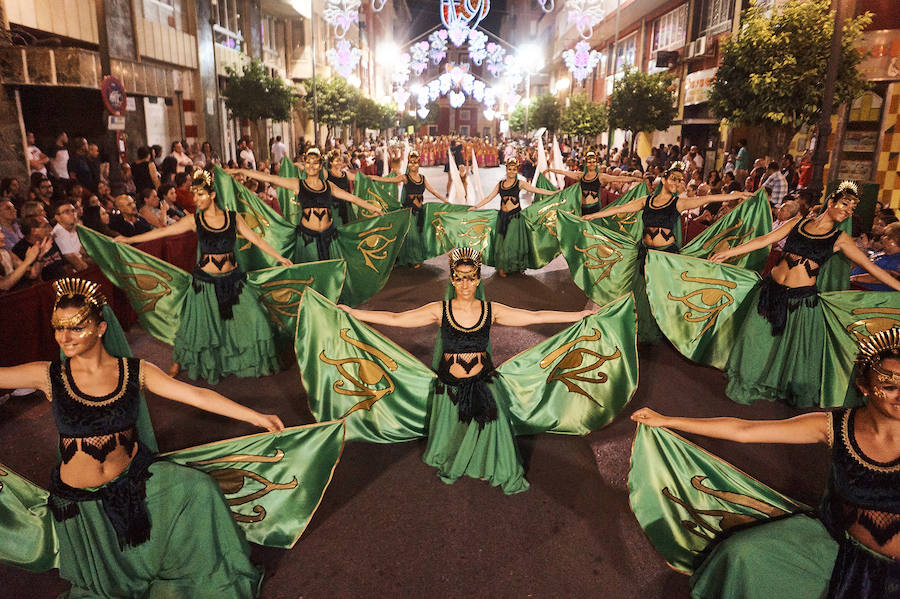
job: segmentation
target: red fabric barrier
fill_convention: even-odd
[[[32,361],[56,359],[60,354],[50,324],[50,318],[55,297],[51,282],[42,282],[20,290],[0,294],[0,331],[4,331],[7,342],[0,350],[0,366],[10,366]],[[137,248],[191,272],[196,261],[196,236],[193,232],[141,244]],[[98,282],[122,326],[126,329],[136,322],[137,318],[124,292],[114,287],[97,266],[77,274],[81,278]]]
[[[699,221],[688,219],[682,219],[682,246],[686,245],[696,237],[708,228],[708,225],[699,222]]]

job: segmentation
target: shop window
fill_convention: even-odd
[[[733,0],[704,0],[703,8],[701,14],[701,20],[700,35],[713,35],[724,32],[731,29],[734,12],[734,4]]]
[[[238,11],[238,5],[237,0],[218,0],[217,5],[217,9],[214,13],[215,22],[213,27],[215,36],[215,43],[240,51],[244,51],[244,41],[241,33],[241,16]]]
[[[637,34],[634,33],[619,41],[615,48],[615,64],[614,73],[621,73],[636,65],[636,46]]]

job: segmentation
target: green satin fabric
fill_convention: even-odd
[[[381,334],[368,328],[313,290],[306,289],[300,306],[295,349],[303,384],[308,394],[311,411],[319,421],[346,419],[348,440],[389,443],[416,439],[427,436],[426,421],[428,402],[435,377],[434,373],[400,347]]]
[[[437,238],[442,242],[442,248],[439,254],[448,252],[457,247],[469,247],[480,252],[482,257],[482,263],[491,266],[495,266],[494,241],[498,211],[489,209],[446,212],[441,215],[440,223],[436,228]]]
[[[642,238],[643,224],[641,216],[642,211],[614,215],[592,220],[592,222],[608,229],[629,237],[634,241],[638,241]],[[607,207],[618,206],[623,205],[636,198],[649,195],[647,184],[643,181],[636,186],[632,188],[615,201],[610,203]],[[677,239],[680,246],[680,234]]]
[[[82,246],[111,282],[126,293],[144,329],[159,340],[170,345],[174,343],[185,301],[192,279],[190,274],[164,261],[125,244],[120,244],[105,236],[79,225],[77,229]]]
[[[536,181],[535,186],[540,189],[552,191],[558,191],[557,187],[546,178],[543,173],[539,173]]]
[[[528,233],[526,221],[521,215],[509,221],[505,235],[501,235],[495,231],[493,239],[493,265],[499,270],[509,273],[522,272],[530,266],[530,257],[532,253],[531,240]]]
[[[165,454],[166,459],[204,471],[218,483],[232,516],[249,541],[271,547],[292,548],[308,525],[326,490],[343,450],[345,427],[342,421],[331,422],[286,428],[278,433],[263,433],[212,443]]]
[[[545,432],[583,435],[607,425],[631,399],[637,387],[638,367],[633,296],[628,294],[601,308],[598,312],[575,323],[559,333],[503,363],[498,369],[500,376],[493,386],[508,403],[515,434],[533,434]]]
[[[726,250],[768,233],[772,230],[771,208],[765,191],[761,190],[741,203],[725,216],[714,223],[679,251],[682,255],[700,258],[709,258],[712,254]],[[764,268],[769,255],[769,246],[746,254],[729,259],[726,263],[759,272]]]
[[[53,518],[48,506],[49,493],[6,467],[0,463],[0,562],[30,571],[41,572],[59,567],[59,541],[53,526]]]
[[[657,323],[664,334],[686,358],[723,370],[748,311],[756,311],[756,306],[744,301],[760,280],[754,271],[725,264],[719,264],[691,257],[650,250],[647,255],[645,270],[648,297]]]
[[[428,223],[425,222],[421,231],[418,228],[416,215],[410,210],[410,221],[408,231],[406,237],[396,260],[396,264],[402,266],[414,266],[422,264],[428,258],[427,249],[424,237],[430,233]]]
[[[247,273],[247,285],[253,288],[268,313],[271,322],[293,335],[296,328],[296,318],[303,291],[309,286],[332,301],[338,301],[344,284],[346,272],[346,262],[342,260],[329,260],[269,268]]]
[[[469,206],[461,204],[451,204],[440,202],[428,202],[424,204],[425,214],[425,229],[428,233],[423,235],[423,242],[425,246],[427,258],[432,258],[450,251],[454,246],[447,236],[447,231],[444,225],[444,216],[453,213],[461,214],[468,211]]]
[[[685,573],[692,573],[700,564],[701,554],[713,540],[729,529],[795,513],[810,511],[809,507],[789,499],[718,458],[668,430],[639,425],[635,434],[628,478],[629,499],[632,511],[650,541],[671,567]]]
[[[560,244],[558,228],[558,215],[561,211],[577,216],[580,212],[580,193],[578,185],[573,185],[555,194],[548,196],[535,196],[535,201],[528,207],[522,210],[522,217],[528,225],[528,232],[530,236],[530,247],[529,268],[537,269],[541,268],[557,257],[560,252]]]
[[[849,278],[852,265],[849,259],[843,253],[838,252],[822,265],[817,280],[817,285],[820,292],[846,291],[850,288]],[[838,227],[840,231],[848,235],[852,235],[852,217],[843,221]]]
[[[634,278],[638,270],[637,260],[638,254],[637,242],[629,236],[609,229],[593,221],[587,221],[564,212],[558,212],[558,228],[561,252],[565,258],[574,282],[580,288],[598,305],[605,305],[632,291]]]
[[[390,183],[375,181],[361,172],[356,172],[353,188],[354,195],[365,201],[380,207],[383,212],[389,212],[404,208],[399,201],[399,185],[395,183]],[[354,204],[350,206],[350,213],[355,220],[369,218],[373,214]],[[388,176],[397,176],[394,172]]]

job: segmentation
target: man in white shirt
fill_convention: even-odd
[[[55,218],[57,223],[52,230],[53,239],[66,261],[77,271],[83,271],[89,267],[88,261],[77,234],[76,229],[77,219],[75,207],[71,203],[65,202],[57,205],[55,211]]]
[[[247,138],[242,138],[239,145],[240,150],[239,154],[240,162],[248,168],[255,171],[257,167],[254,154],[250,146],[250,143]]]
[[[31,172],[40,172],[42,175],[47,176],[46,164],[49,162],[49,158],[35,145],[35,137],[33,132],[27,132],[27,151],[29,166]]]
[[[286,145],[282,141],[282,137],[278,135],[275,139],[275,142],[272,146],[271,151],[272,163],[277,165],[280,164],[283,158],[287,153],[287,149]]]
[[[58,179],[69,179],[68,168],[68,162],[70,157],[67,145],[69,141],[67,133],[63,130],[57,137],[54,147],[51,153],[52,161],[51,165]]]

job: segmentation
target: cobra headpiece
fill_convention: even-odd
[[[190,188],[200,188],[204,189],[208,192],[212,192],[214,190],[213,177],[211,172],[203,168],[195,168],[191,175],[191,181]]]
[[[900,357],[900,328],[893,327],[860,339],[858,345],[859,353],[856,361],[857,367],[861,372],[870,368],[875,374],[878,381],[882,384],[900,384],[900,374],[883,368],[880,363],[887,356]]]
[[[53,287],[56,295],[51,320],[51,326],[55,329],[75,327],[84,321],[92,311],[101,315],[103,306],[107,304],[107,300],[100,290],[98,283],[72,277],[67,277],[53,282]],[[84,303],[77,313],[68,317],[60,317],[57,313],[57,306],[63,298],[73,298],[80,297],[84,298]]]
[[[671,173],[676,172],[684,173],[685,169],[685,164],[680,161],[674,161],[664,173],[664,177],[668,177]]]

